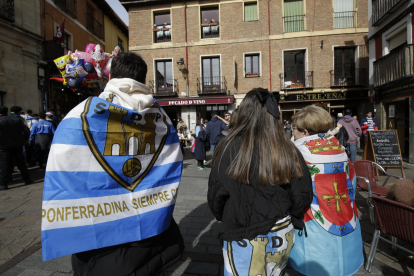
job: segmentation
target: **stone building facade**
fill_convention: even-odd
[[[4,105],[9,108],[16,105],[20,106],[24,109],[32,109],[37,110],[41,107],[40,92],[38,88],[38,61],[41,57],[43,36],[41,36],[40,15],[40,3],[36,0],[5,0],[0,3],[0,105]]]
[[[276,92],[280,92],[280,106],[283,118],[288,120],[296,112],[308,104],[319,104],[335,115],[350,106],[359,117],[370,107],[368,100],[368,49],[366,45],[368,29],[368,0],[328,0],[308,1],[304,0],[252,1],[235,0],[207,1],[147,1],[125,0],[121,2],[129,12],[130,24],[130,50],[141,55],[148,64],[147,84],[151,86],[156,98],[174,120],[181,116],[193,130],[196,118],[201,117],[209,119],[209,112],[216,110],[221,114],[226,110],[234,110],[247,92],[256,87],[263,87]]]

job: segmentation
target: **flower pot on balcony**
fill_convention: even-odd
[[[157,32],[161,29],[158,28],[155,28],[154,27],[153,32]]]
[[[169,28],[162,28],[162,31],[169,31],[171,29]]]
[[[210,23],[210,26],[217,26],[219,24],[215,22],[214,23]]]
[[[209,23],[203,23],[202,22],[201,27],[208,27],[209,25]]]
[[[259,75],[257,74],[246,74],[246,76],[244,77],[248,78],[259,77]]]

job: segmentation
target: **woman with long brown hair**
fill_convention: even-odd
[[[312,185],[309,171],[303,158],[290,140],[286,137],[280,116],[275,94],[259,87],[249,92],[239,106],[238,115],[229,134],[218,146],[214,154],[213,165],[209,181],[208,200],[209,206],[218,221],[223,221],[223,232],[219,235],[223,243],[223,255],[225,263],[224,275],[269,275],[276,276],[280,274],[286,266],[290,251],[294,242],[294,227],[302,229],[303,225],[304,208],[310,205],[312,198]]]

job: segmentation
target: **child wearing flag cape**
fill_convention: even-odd
[[[305,231],[296,231],[296,241],[289,258],[289,264],[296,270],[304,275],[317,276],[327,275],[338,276],[346,276],[355,274],[364,262],[361,231],[355,199],[356,185],[356,176],[352,164],[349,160],[344,149],[335,137],[327,133],[332,124],[332,118],[328,112],[322,108],[310,104],[292,117],[293,125],[293,134],[295,138],[294,144],[301,152],[306,162],[312,178],[313,198],[311,206],[306,211],[304,219]]]
[[[247,93],[239,107],[237,116],[232,119],[232,125],[228,134],[218,145],[214,153],[213,164],[209,179],[208,200],[209,206],[216,219],[223,222],[223,232],[219,235],[223,242],[224,276],[237,275],[249,275],[276,276],[283,275],[283,271],[286,267],[290,252],[295,242],[294,228],[303,229],[304,208],[309,206],[312,198],[310,173],[301,155],[284,133],[277,102],[276,96],[264,89],[258,88]]]
[[[72,265],[75,276],[152,275],[162,275],[166,268],[179,260],[184,249],[184,241],[177,224],[172,217],[182,172],[182,156],[179,139],[171,121],[161,107],[153,98],[150,90],[145,84],[147,65],[141,57],[132,53],[122,53],[113,58],[110,79],[103,93],[98,97],[90,97],[69,112],[55,133],[47,165],[43,197],[42,218],[42,253],[44,261],[66,255],[72,254]]]

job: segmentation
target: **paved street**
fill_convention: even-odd
[[[60,276],[72,274],[70,256],[64,257],[46,262],[42,262],[40,242],[41,207],[43,180],[43,172],[32,168],[31,172],[36,183],[29,186],[22,186],[19,173],[14,174],[15,179],[9,191],[0,191],[0,274],[6,276]],[[186,244],[185,254],[179,262],[168,270],[168,275],[223,275],[223,260],[221,254],[221,248],[217,240],[217,236],[220,228],[220,223],[216,222],[209,210],[206,200],[208,177],[211,169],[198,172],[195,159],[184,160],[184,168],[181,186],[174,213],[174,217],[179,225]],[[379,276],[386,275],[414,275],[414,258],[400,250],[397,255],[392,255],[390,246],[380,241],[371,275]],[[365,255],[368,254],[372,237],[373,227],[369,221],[367,204],[364,194],[357,194],[357,200],[363,234]],[[414,180],[414,167],[406,170],[406,177]],[[362,267],[356,275],[363,275],[367,274]],[[286,275],[298,275],[290,269]],[[394,174],[401,174],[396,170],[389,170]]]

